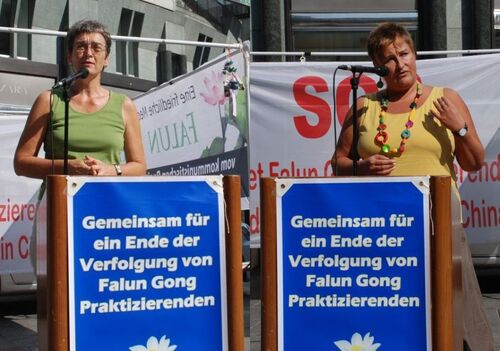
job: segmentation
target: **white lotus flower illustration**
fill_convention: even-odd
[[[177,349],[177,345],[170,345],[170,339],[167,339],[165,335],[164,336],[163,335],[159,341],[156,337],[152,336],[148,339],[146,346],[139,345],[133,346],[128,349],[131,351],[174,351]]]
[[[335,341],[334,344],[342,351],[375,351],[382,345],[379,343],[373,344],[374,338],[370,336],[370,332],[365,334],[364,338],[358,333],[354,333],[351,338],[351,342],[344,340]]]

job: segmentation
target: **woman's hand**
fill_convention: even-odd
[[[394,170],[395,166],[395,162],[394,160],[383,155],[376,154],[366,158],[368,159],[359,160],[358,163],[359,174],[364,175],[378,175],[385,176],[390,174]]]
[[[71,159],[69,160],[68,161],[68,173],[72,175],[95,175],[93,170],[91,166],[87,164],[85,160]]]
[[[437,119],[447,128],[452,132],[456,132],[467,124],[468,130],[465,136],[454,135],[455,145],[455,154],[461,168],[467,171],[477,171],[482,167],[484,160],[484,150],[476,130],[469,110],[465,103],[458,93],[453,90],[448,88],[444,88],[444,96],[434,101],[435,110],[431,110],[432,116]]]
[[[444,96],[437,99],[433,102],[435,109],[431,109],[430,112],[433,117],[437,119],[447,128],[453,132],[455,132],[462,128],[465,124],[465,120],[457,107],[448,97]]]
[[[101,161],[90,156],[86,155],[83,161],[91,170],[91,174],[95,176],[116,176],[116,170],[114,166],[114,165],[107,164]]]

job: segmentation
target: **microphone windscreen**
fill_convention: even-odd
[[[84,68],[81,69],[80,72],[82,78],[84,79],[89,75],[89,71],[88,69],[84,67]]]
[[[379,75],[383,77],[387,75],[388,73],[388,68],[385,66],[380,66],[379,69]]]

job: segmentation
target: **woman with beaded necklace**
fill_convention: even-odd
[[[479,170],[484,160],[484,149],[479,139],[469,111],[461,97],[453,89],[428,86],[420,83],[417,78],[416,65],[416,54],[411,37],[404,27],[394,23],[385,23],[373,30],[368,39],[368,52],[375,66],[386,66],[389,72],[385,78],[386,88],[378,93],[359,98],[357,104],[359,130],[357,150],[361,159],[353,160],[352,111],[347,115],[332,161],[332,165],[336,175],[352,175],[353,162],[357,162],[358,175],[391,175],[395,176],[416,175],[450,175],[455,179],[453,161],[456,156],[461,168],[467,171]]]
[[[334,175],[353,175],[356,168],[356,175],[391,176],[448,175],[453,179],[453,191],[455,208],[459,207],[459,199],[453,163],[455,156],[461,168],[467,171],[476,171],[482,167],[484,156],[484,149],[479,139],[470,113],[466,105],[458,93],[451,89],[425,85],[419,82],[416,70],[416,52],[410,35],[404,27],[394,23],[383,23],[371,32],[368,39],[368,53],[375,67],[386,66],[388,73],[385,77],[386,89],[374,94],[362,97],[357,100],[357,145],[353,145],[353,128],[352,107],[347,115],[332,160]],[[458,238],[463,244],[462,253],[463,328],[464,350],[483,351],[493,351],[493,340],[492,333],[482,306],[481,295],[475,274],[468,245],[462,230]]]

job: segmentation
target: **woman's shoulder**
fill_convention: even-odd
[[[128,116],[133,116],[135,117],[137,113],[136,107],[133,101],[130,97],[125,94],[117,92],[110,90],[111,101],[114,101],[114,106],[118,107],[119,106],[121,107],[121,111],[125,121],[130,117]]]
[[[64,100],[64,87],[59,87],[49,90],[45,91],[41,94],[46,93],[53,99],[56,98],[62,101]]]
[[[128,105],[134,105],[133,100],[127,95],[123,93],[118,92],[113,90],[109,90],[111,98],[117,101],[119,101],[123,104]]]
[[[451,88],[446,88],[443,88],[443,96],[451,100],[451,101],[459,106],[461,106],[459,105],[465,106],[465,103],[463,99],[458,92]]]
[[[456,93],[453,89],[441,86],[423,85],[422,84],[423,90],[425,95],[430,95],[436,97],[440,97],[447,94],[447,93],[451,91],[454,93]]]
[[[109,90],[110,98],[110,107],[119,107],[126,108],[130,105],[134,105],[131,99],[125,94],[117,92],[113,90]]]
[[[371,93],[370,93],[363,96],[359,99],[358,100],[358,105],[364,106],[368,106],[371,104],[378,104],[384,94],[384,91],[379,91]]]
[[[117,101],[125,101],[130,98],[128,96],[124,94],[110,89],[109,92],[109,96],[110,94],[111,99],[113,99]]]
[[[50,99],[51,94],[50,90],[44,90],[38,95],[35,101],[35,103],[38,102],[48,102]]]
[[[33,107],[43,108],[44,109],[48,110],[50,109],[51,99],[53,100],[53,92],[50,90],[45,90],[38,95],[34,103],[33,102]]]
[[[453,89],[448,87],[443,87],[441,88],[444,96],[449,97],[458,97],[459,95],[459,93]]]
[[[425,96],[429,96],[433,99],[439,98],[444,96],[445,97],[452,99],[457,99],[461,100],[460,94],[452,88],[439,86],[424,86],[424,93],[427,88],[428,92]]]

